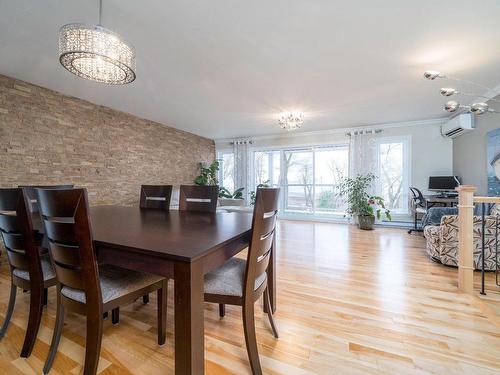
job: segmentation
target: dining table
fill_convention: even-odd
[[[93,239],[99,263],[114,265],[128,269],[156,274],[174,281],[174,320],[175,374],[204,374],[204,275],[222,265],[227,260],[249,246],[251,235],[252,215],[248,213],[230,212],[221,212],[211,213],[173,210],[145,209],[137,207],[109,205],[91,207],[90,213]],[[273,245],[270,264],[268,270],[268,285],[272,311],[276,310],[275,242]],[[34,218],[34,227],[42,231],[40,220]]]

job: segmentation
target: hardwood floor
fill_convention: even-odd
[[[351,225],[281,221],[278,230],[278,311],[275,317],[280,331],[280,340],[273,339],[268,320],[259,308],[256,323],[262,366],[267,374],[500,374],[500,293],[492,292],[482,299],[457,293],[457,270],[430,261],[425,254],[425,240],[418,235],[409,235],[402,229],[377,229],[371,232],[361,231]],[[120,325],[112,326],[110,318],[105,322],[102,351],[99,369],[101,375],[125,374],[173,374],[173,316],[172,299],[169,300],[167,344],[160,348],[156,343],[156,299],[152,294],[150,305],[143,305],[141,299],[122,310]],[[225,319],[219,319],[217,304],[206,304],[206,374],[246,374],[250,372],[245,348],[240,308],[227,306]],[[13,320],[5,338],[0,343],[0,374],[40,374],[48,351],[55,319],[55,290],[49,294],[49,305],[43,316],[42,325],[32,356],[26,360],[19,357],[27,320],[29,294],[19,293]],[[66,319],[64,334],[51,374],[78,374],[83,360],[85,323],[84,318],[70,313]],[[9,289],[9,271],[3,254],[0,269],[0,320],[4,319]],[[493,275],[488,273],[488,285],[493,288]]]

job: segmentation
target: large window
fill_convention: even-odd
[[[281,206],[284,212],[290,214],[308,214],[327,215],[335,213],[341,213],[345,211],[345,205],[342,199],[337,196],[337,185],[341,178],[348,175],[348,168],[349,156],[348,145],[298,148],[279,150],[261,150],[253,152],[253,184],[254,188],[259,184],[264,183],[282,187]]]
[[[281,155],[280,151],[255,151],[254,154],[254,185],[257,186],[260,184],[266,184],[272,186],[280,184],[280,175]]]
[[[314,174],[313,170],[314,166],[313,150],[288,150],[284,152],[284,170],[285,176],[284,181],[285,203],[284,210],[291,212],[313,212],[313,205],[314,193],[313,188]]]
[[[376,186],[377,194],[383,197],[387,207],[393,214],[408,214],[408,208],[409,170],[409,142],[407,138],[391,138],[387,139],[381,139],[377,142],[378,164],[378,178],[376,182]]]
[[[344,212],[346,208],[344,199],[336,195],[336,189],[342,178],[348,176],[349,164],[349,151],[348,146],[342,146],[338,147],[333,147],[315,148],[315,209],[316,213]]]
[[[235,191],[234,190],[234,152],[219,152],[218,157],[220,163],[219,170],[219,184],[227,189],[231,192]]]

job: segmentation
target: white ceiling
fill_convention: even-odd
[[[58,28],[64,24],[74,22],[97,24],[98,0],[65,1],[61,0],[0,0],[0,73],[30,82],[210,138],[221,138],[281,133],[275,119],[278,112],[298,108],[306,113],[303,131],[329,129],[362,125],[442,117],[443,99],[436,90],[451,83],[423,81],[422,72],[427,69],[442,70],[448,74],[477,81],[491,87],[500,83],[500,2],[496,0],[421,0],[417,1],[385,0],[256,0],[250,1],[228,0],[104,0],[103,25],[118,32],[135,46],[137,51],[137,80],[130,85],[115,87],[85,81],[64,70],[58,63]]]

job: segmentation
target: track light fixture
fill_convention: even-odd
[[[440,72],[431,70],[429,70],[424,72],[424,78],[425,78],[429,80],[434,80],[437,78],[446,78],[446,76],[442,75]]]
[[[475,102],[469,105],[463,105],[454,100],[450,100],[444,105],[444,110],[450,113],[453,113],[459,110],[464,110],[477,115],[481,115],[485,113],[494,113],[498,112],[490,108],[486,102]],[[467,80],[447,76],[437,71],[429,70],[424,72],[424,78],[430,80],[434,80],[438,78],[444,78],[477,86],[490,91],[494,91],[494,90],[486,86]],[[500,102],[492,98],[476,94],[462,92],[457,89],[449,87],[440,88],[440,94],[445,97],[448,97],[459,94],[467,96],[472,96],[478,98],[483,98],[496,102]]]
[[[470,107],[470,111],[475,114],[480,115],[487,112],[491,113],[492,112],[496,112],[492,109],[490,109],[488,104],[483,102],[479,102],[477,103],[473,103]]]
[[[444,110],[450,113],[456,112],[459,109],[464,108],[464,106],[461,106],[459,102],[455,101],[451,100],[453,101],[448,101],[445,105]]]
[[[440,93],[442,96],[446,96],[446,97],[458,94],[460,93],[457,89],[451,88],[442,88],[440,89]]]
[[[487,103],[482,102],[478,102],[474,103],[469,106],[465,105],[462,105],[458,102],[453,100],[447,102],[444,107],[444,110],[450,113],[453,113],[460,109],[463,109],[469,112],[477,115],[481,115],[485,113],[494,113],[498,112],[492,109],[491,109]]]

